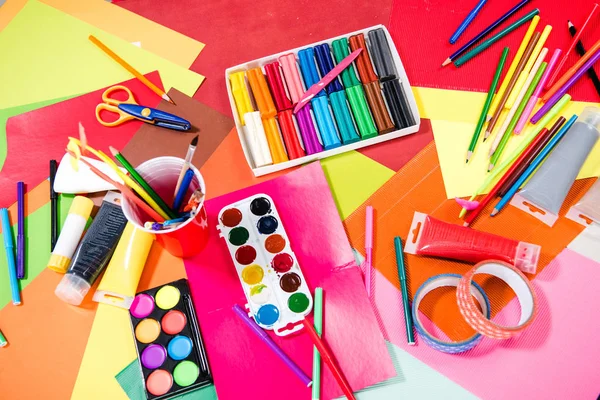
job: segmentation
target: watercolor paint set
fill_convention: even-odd
[[[397,49],[386,27],[378,25],[254,60],[226,69],[225,76],[228,94],[239,138],[247,161],[255,176],[260,176],[338,154],[372,145],[417,132],[420,127],[420,116],[413,93]],[[352,64],[300,109],[294,109],[306,91],[356,50],[360,52]]]
[[[248,302],[249,313],[262,328],[272,330],[279,336],[285,336],[302,329],[301,320],[312,311],[313,300],[306,281],[301,270],[272,198],[265,194],[258,194],[224,207],[219,213],[219,224],[217,228],[226,243]]]
[[[130,309],[130,315],[133,333],[148,400],[166,400],[187,393],[208,385],[213,382],[192,299],[187,279],[182,279],[138,293],[134,299]]]

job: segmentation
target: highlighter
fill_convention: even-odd
[[[58,239],[50,257],[47,267],[54,271],[62,274],[66,273],[74,253],[82,236],[94,205],[92,200],[83,196],[76,196],[73,200]]]
[[[229,76],[232,93],[243,129],[244,142],[249,148],[249,149],[256,168],[273,164],[263,125],[260,117],[260,113],[254,110],[249,94],[246,83],[245,72],[235,72]]]
[[[256,104],[261,116],[272,159],[275,164],[287,161],[289,160],[284,147],[275,118],[277,112],[264,75],[260,67],[256,67],[247,71],[247,76]]]
[[[276,61],[264,66],[268,84],[272,94],[277,111],[277,117],[289,158],[294,159],[305,156],[305,153],[300,144],[293,117],[292,104],[285,91],[278,62]]]
[[[349,37],[349,44],[352,52],[362,48],[362,51],[356,59],[356,63],[358,74],[363,85],[367,101],[369,105],[378,130],[380,134],[388,133],[396,129],[390,116],[382,95],[378,78],[373,69],[367,48],[366,42],[363,33]]]
[[[327,150],[341,146],[341,142],[339,138],[335,124],[329,106],[328,100],[323,91],[311,100],[311,104],[319,131],[320,130],[323,147]],[[296,64],[296,58],[292,53],[281,56],[279,59],[287,82],[287,86],[294,105],[297,103],[305,92],[302,83]],[[298,113],[302,112],[301,109]]]
[[[155,237],[153,234],[138,229],[130,222],[128,222],[120,239],[104,275],[93,297],[94,301],[104,303],[123,308],[129,309],[136,294],[138,284]]]
[[[378,75],[383,87],[383,92],[396,128],[400,129],[415,125],[416,122],[412,113],[406,94],[397,74],[394,61],[384,30],[380,28],[368,32],[369,44],[369,50]]]
[[[344,87],[352,110],[355,117],[360,134],[363,139],[369,138],[377,136],[377,131],[365,97],[365,93],[360,81],[358,79],[352,66],[348,67],[341,72],[341,79]],[[334,58],[338,64],[341,61],[350,54],[348,48],[348,41],[345,37],[332,42]],[[329,50],[328,44],[316,46],[323,49],[324,52]]]
[[[341,140],[343,144],[348,144],[356,142],[360,140],[355,128],[347,103],[344,96],[334,95],[329,95],[329,102],[334,115]],[[298,52],[300,67],[304,81],[305,87],[308,88],[319,82],[320,78],[315,61],[315,54],[313,48],[307,48]],[[325,97],[325,91],[321,91],[311,102],[320,97]]]

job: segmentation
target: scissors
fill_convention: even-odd
[[[98,121],[104,126],[113,127],[134,119],[137,119],[147,123],[166,128],[182,131],[186,131],[191,129],[191,125],[189,121],[172,114],[164,112],[160,110],[143,106],[137,104],[130,89],[122,85],[118,85],[109,88],[103,93],[102,98],[103,102],[97,105],[96,110],[96,116]],[[117,120],[110,122],[103,120],[99,113],[103,110],[120,115]],[[116,99],[110,96],[117,91],[124,91],[128,95],[127,99],[123,101]]]

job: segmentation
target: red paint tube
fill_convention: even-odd
[[[415,212],[406,243],[405,252],[411,254],[446,258],[468,262],[473,264],[490,259],[503,261],[514,265],[523,271],[529,273],[535,273],[540,255],[541,247],[538,245],[511,239],[461,226],[444,222],[422,213]]]

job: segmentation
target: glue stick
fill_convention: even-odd
[[[123,308],[129,309],[134,299],[139,281],[144,267],[154,240],[154,235],[136,228],[130,221],[126,226],[104,275],[93,297],[93,301],[100,302]]]
[[[60,235],[51,254],[47,267],[52,270],[63,274],[67,271],[73,255],[84,231],[86,224],[94,205],[92,200],[86,197],[80,196],[76,196],[73,200],[66,219],[61,231]]]

